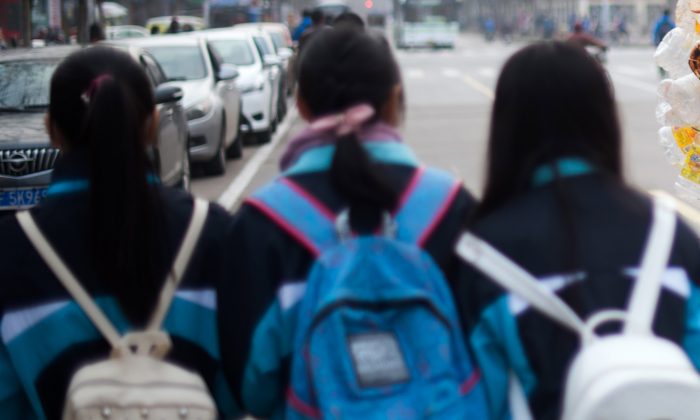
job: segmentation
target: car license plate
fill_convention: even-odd
[[[24,209],[32,207],[38,204],[47,194],[48,187],[36,187],[32,188],[28,188],[8,189],[0,190],[0,210]]]

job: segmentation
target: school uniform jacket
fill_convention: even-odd
[[[13,216],[5,216],[0,222],[0,419],[60,418],[67,389],[73,374],[84,364],[108,357],[111,348],[46,265],[30,243]],[[170,335],[174,346],[166,359],[202,375],[215,398],[221,413],[227,417],[236,415],[238,411],[222,370],[217,323],[217,288],[220,281],[231,279],[224,269],[222,254],[226,246],[225,230],[232,219],[222,208],[212,205],[203,231],[188,268],[164,323],[164,328]],[[48,197],[31,212],[38,225],[61,257],[116,327],[123,333],[130,327],[117,302],[102,286],[90,263],[89,231],[89,198],[86,190],[69,188],[60,194]],[[192,214],[193,201],[190,195],[177,190],[154,185],[162,201],[164,230],[157,252],[162,252],[164,264],[158,269],[164,279],[171,266]],[[70,186],[73,181],[86,179],[87,166],[74,156],[66,155],[54,171],[54,185]]]
[[[535,188],[478,221],[470,230],[487,241],[538,278],[546,288],[556,293],[584,319],[605,308],[625,309],[639,268],[652,216],[652,206],[650,198],[627,187],[599,172],[562,179],[570,216],[568,220],[561,209],[552,183]],[[526,393],[534,418],[545,420],[560,418],[566,372],[579,346],[577,335],[534,310],[524,301],[508,293],[470,266],[462,264],[457,287],[457,299],[467,327],[467,335],[481,369],[494,419],[509,419],[508,394],[508,369],[516,374]],[[678,225],[669,266],[663,277],[663,289],[654,320],[654,332],[683,346],[696,366],[700,367],[700,244],[694,233],[681,221]],[[602,332],[619,331],[619,326],[602,327]]]
[[[231,379],[236,396],[252,414],[263,417],[281,416],[284,406],[286,386],[289,378],[290,345],[293,326],[285,324],[289,318],[283,315],[287,311],[294,311],[303,293],[306,279],[313,262],[313,254],[256,207],[246,202],[238,212],[231,235],[237,240],[228,257],[236,268],[236,282],[225,285],[232,290],[221,292],[234,299],[230,306],[222,309],[221,315],[229,321],[223,324],[224,336],[232,338],[222,341],[222,351],[235,357],[225,361],[227,373]],[[434,259],[449,279],[454,271],[452,251],[460,227],[468,213],[473,209],[475,199],[460,186],[447,210],[425,242],[424,248]],[[347,207],[347,201],[334,190],[328,170],[290,174],[288,179],[332,212],[338,214]],[[396,192],[404,192],[418,170],[414,164],[379,163],[379,168]],[[361,233],[374,232],[377,227],[370,224],[371,217],[360,216],[354,228]],[[229,310],[228,317],[223,311]]]

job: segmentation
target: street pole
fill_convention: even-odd
[[[28,48],[32,46],[32,2],[31,0],[23,0],[21,4],[22,8],[21,26],[22,30],[22,38],[23,46]]]

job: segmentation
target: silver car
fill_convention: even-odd
[[[239,74],[235,66],[224,64],[215,51],[204,39],[197,35],[182,34],[126,40],[114,42],[138,46],[147,50],[153,55],[163,69],[170,85],[180,87],[184,93],[183,103],[188,121],[190,153],[191,162],[200,163],[207,174],[219,175],[224,173],[226,156],[238,158],[242,155],[242,143],[239,127],[241,108],[241,94],[236,85],[235,80]]]
[[[48,108],[50,81],[55,69],[64,58],[76,51],[79,47],[50,47],[41,49],[4,51],[0,58],[0,145],[0,212],[33,207],[46,195],[54,166],[61,152],[51,146],[44,127],[44,115]],[[160,70],[154,59],[146,51],[133,49],[129,52],[142,65],[151,78],[159,104],[160,114],[166,116],[160,120],[158,146],[151,151],[154,162],[163,183],[170,186],[178,185],[189,189],[190,176],[186,145],[187,128],[184,118],[184,111],[178,102],[182,95],[181,91],[168,86],[158,86],[158,74]]]
[[[251,34],[226,28],[203,31],[202,34],[217,51],[225,62],[236,65],[240,73],[237,83],[242,93],[242,129],[247,132],[251,132],[256,136],[259,143],[266,143],[271,140],[274,128],[278,115],[278,91],[277,72],[275,68],[277,61],[266,62],[259,52]]]

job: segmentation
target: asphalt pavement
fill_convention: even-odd
[[[407,96],[407,112],[402,131],[406,140],[425,163],[441,167],[459,176],[473,193],[479,196],[482,188],[488,124],[494,89],[501,66],[509,56],[525,44],[520,43],[506,44],[499,42],[488,43],[475,36],[462,36],[455,50],[434,50],[398,51],[397,55],[402,71]],[[614,47],[609,51],[607,68],[614,85],[624,132],[625,171],[628,181],[642,190],[672,190],[678,171],[666,162],[657,138],[658,124],[655,117],[656,91],[659,81],[656,68],[652,60],[654,49],[650,47]],[[304,125],[296,113],[292,110],[270,145],[246,148],[243,160],[229,162],[226,175],[212,178],[196,178],[193,183],[193,193],[218,202],[233,211],[245,196],[277,175],[277,162],[287,140]]]

